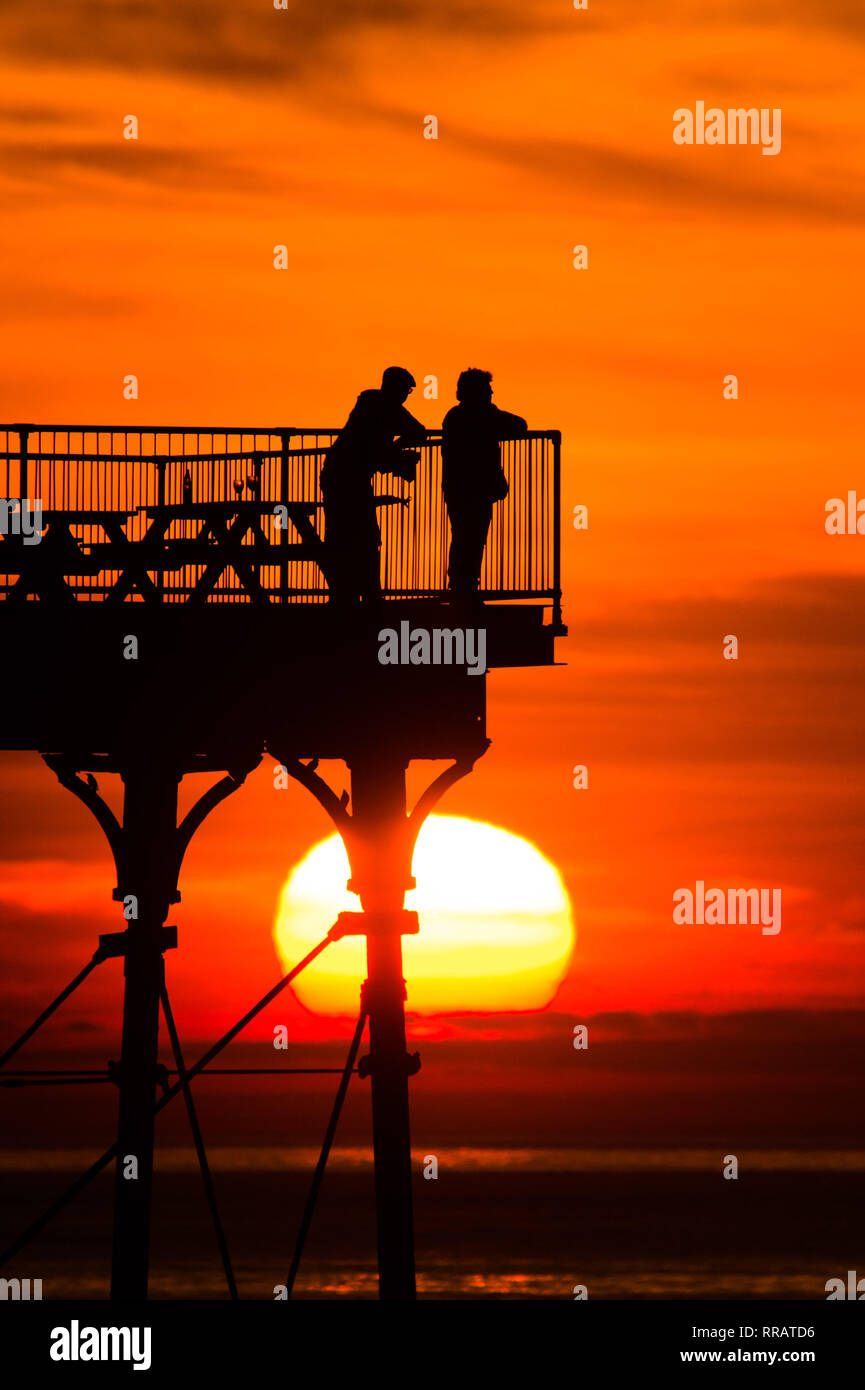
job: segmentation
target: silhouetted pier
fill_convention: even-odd
[[[18,499],[29,515],[9,503],[0,542],[0,632],[8,675],[2,698],[4,747],[39,750],[50,769],[96,818],[114,854],[124,930],[104,936],[73,988],[102,960],[125,959],[123,1051],[108,1073],[119,1089],[118,1142],[3,1257],[8,1260],[92,1175],[117,1158],[111,1296],[129,1300],[147,1297],[150,1199],[155,1113],[177,1093],[185,1097],[230,1293],[237,1294],[189,1082],[306,963],[302,962],[192,1068],[184,1063],[166,989],[164,953],[177,945],[177,930],[167,924],[186,847],[202,822],[268,753],[319,801],[345,842],[362,912],[342,915],[308,959],[347,933],[366,936],[368,969],[359,1019],[288,1280],[291,1289],[321,1174],[363,1029],[369,1023],[370,1051],[357,1070],[371,1079],[381,1297],[414,1298],[408,1079],[420,1062],[406,1051],[401,935],[417,931],[417,918],[403,909],[417,833],[439,799],[486,752],[486,679],[459,663],[383,665],[378,654],[382,627],[451,631],[469,625],[486,633],[486,667],[551,664],[562,627],[560,576],[560,435],[550,430],[501,444],[509,495],[495,510],[481,575],[482,608],[468,613],[446,600],[448,521],[441,493],[441,437],[429,435],[412,485],[397,478],[379,498],[383,602],[345,611],[329,602],[319,470],[337,430],[13,425],[0,426],[0,499]],[[449,760],[413,809],[406,804],[405,770],[412,759]],[[193,770],[222,774],[178,825],[177,786]],[[179,1080],[157,1100],[159,1008],[165,1018]],[[124,808],[118,820],[102,798],[95,776],[112,772],[124,780]],[[319,759],[342,759],[350,772],[350,793],[336,794],[318,772]],[[7,1053],[5,1063],[69,994],[68,988]],[[138,1162],[138,1180],[124,1180],[123,1159],[131,1154]]]

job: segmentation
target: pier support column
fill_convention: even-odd
[[[209,761],[180,755],[143,743],[110,757],[43,753],[43,759],[64,786],[91,811],[106,836],[114,858],[118,885],[112,897],[123,904],[126,930],[99,937],[102,956],[124,959],[124,990],[121,1057],[108,1065],[119,1091],[111,1286],[111,1299],[133,1301],[147,1299],[156,1093],[159,1076],[158,1056],[160,993],[164,978],[164,951],[176,945],[176,930],[164,925],[171,905],[179,901],[177,886],[183,857],[190,840],[210,812],[243,784],[245,777],[260,760],[260,752],[239,747],[235,765],[203,794],[177,825],[178,787],[186,771],[212,771]],[[79,775],[87,767],[119,774],[125,786],[121,823],[99,793],[96,777]]]
[[[352,890],[358,893],[369,924],[367,932],[367,980],[364,986],[364,1002],[369,1015],[370,1053],[361,1070],[371,1078],[374,1161],[380,1296],[383,1301],[407,1301],[416,1298],[411,1147],[408,1078],[419,1069],[419,1058],[407,1056],[404,1006],[406,993],[403,971],[401,927],[405,892],[414,885],[410,872],[414,839],[406,815],[405,763],[380,758],[351,762],[352,809]]]
[[[147,1299],[158,1048],[159,1000],[164,975],[165,919],[172,903],[176,901],[178,771],[149,763],[124,772],[123,873],[115,896],[122,900],[133,896],[137,918],[131,919],[125,935],[124,995],[121,1056],[117,1074],[119,1096],[112,1257],[111,1298],[122,1301]]]
[[[340,919],[353,919],[343,934],[364,934],[367,939],[367,978],[363,987],[363,999],[370,1026],[370,1053],[358,1065],[358,1075],[371,1078],[380,1299],[388,1301],[410,1301],[416,1298],[411,1148],[408,1079],[421,1068],[419,1056],[406,1054],[405,983],[403,976],[402,935],[418,931],[417,914],[404,911],[405,892],[416,886],[411,871],[414,847],[424,821],[450,786],[469,773],[490,744],[481,734],[424,791],[409,815],[406,800],[406,759],[387,748],[353,754],[346,759],[351,778],[351,794],[337,795],[318,773],[318,758],[305,763],[270,746],[271,755],[318,800],[332,820],[345,845],[353,874],[347,886],[360,897],[363,913],[342,913]]]

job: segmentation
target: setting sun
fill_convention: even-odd
[[[424,1014],[466,1011],[510,1011],[542,1008],[551,1001],[566,969],[575,938],[568,897],[556,868],[527,840],[494,826],[461,817],[430,816],[419,835],[412,865],[418,888],[406,894],[406,907],[419,911],[421,934],[404,939],[409,1012]],[[341,910],[358,910],[358,899],[345,888],[350,866],[341,840],[335,835],[315,846],[292,872],[283,889],[275,927],[275,944],[286,969],[318,942]],[[305,1007],[324,1014],[351,1014],[357,1011],[360,984],[365,976],[365,942],[352,937],[332,945],[297,981],[296,994]]]

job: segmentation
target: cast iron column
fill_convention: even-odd
[[[407,1056],[404,1005],[406,996],[400,931],[405,891],[413,885],[410,875],[412,848],[406,814],[405,762],[387,760],[387,757],[351,761],[353,852],[351,881],[370,923],[367,938],[368,978],[363,988],[370,1028],[370,1053],[364,1068],[371,1076],[373,1134],[380,1298],[389,1301],[408,1301],[416,1298],[408,1077],[419,1065]]]
[[[135,895],[138,919],[129,920],[126,936],[122,1047],[119,1072],[118,1155],[116,1164],[111,1299],[140,1300],[147,1299],[158,1041],[159,997],[163,978],[165,937],[162,930],[171,902],[176,901],[178,771],[147,759],[124,773],[123,858],[117,897]],[[123,1175],[131,1169],[130,1158],[136,1159],[137,1177]]]

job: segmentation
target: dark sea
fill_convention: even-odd
[[[438,1150],[438,1178],[424,1179],[424,1151],[415,1154],[415,1216],[419,1296],[428,1299],[573,1299],[576,1286],[585,1286],[589,1299],[747,1300],[821,1300],[828,1280],[865,1267],[865,1150],[755,1150],[739,1156],[739,1178],[723,1178],[723,1155],[716,1149],[574,1149],[454,1148]],[[216,1148],[209,1155],[239,1288],[244,1299],[270,1300],[285,1280],[317,1150],[310,1148]],[[371,1150],[341,1147],[331,1155],[294,1297],[372,1299],[377,1293]],[[154,1197],[151,1297],[169,1300],[228,1298],[194,1156],[188,1149],[165,1148],[158,1153]],[[107,1298],[113,1173],[109,1168],[55,1220],[3,1274],[43,1279],[43,1299]],[[21,1150],[0,1154],[0,1238],[5,1246],[96,1156],[95,1150]]]

